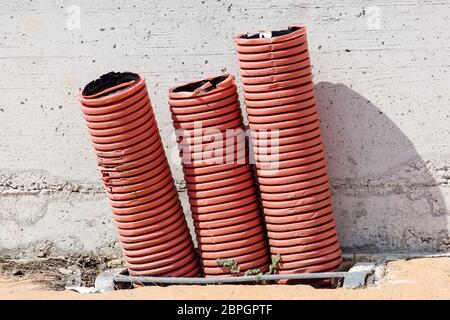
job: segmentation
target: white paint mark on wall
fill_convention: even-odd
[[[69,30],[76,30],[81,29],[81,8],[77,5],[70,5],[66,10],[67,16],[68,14],[66,21],[66,28]]]
[[[367,9],[367,13],[366,24],[367,28],[371,30],[377,30],[381,29],[382,25],[382,21],[381,8],[378,6],[372,5],[374,6],[369,6]]]

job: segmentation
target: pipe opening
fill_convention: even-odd
[[[86,97],[92,96],[99,97],[110,95],[116,92],[124,89],[134,84],[140,77],[139,75],[134,73],[128,72],[110,72],[101,76],[97,79],[90,82],[86,85],[81,94]],[[125,84],[130,83],[127,85]]]
[[[173,90],[173,92],[193,92],[200,88],[206,84],[210,83],[210,86],[205,88],[198,93],[206,93],[217,88],[217,85],[226,80],[228,76],[223,75],[225,76],[219,76],[212,79],[203,80],[178,87]]]
[[[271,31],[265,32],[261,32],[253,34],[245,34],[240,37],[240,38],[245,39],[250,39],[267,38],[271,38],[289,34],[298,30],[302,28],[295,26],[291,27],[288,27],[288,29],[282,30]]]

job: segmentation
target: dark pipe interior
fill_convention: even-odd
[[[173,92],[192,92],[207,83],[211,83],[211,86],[203,90],[202,92],[208,92],[216,88],[218,84],[224,81],[227,77],[228,76],[219,76],[212,79],[204,80],[203,80],[185,85],[178,87],[173,90]]]
[[[300,27],[288,27],[288,29],[282,30],[271,31],[272,35],[272,37],[276,37],[284,35],[291,33],[300,29]],[[262,33],[258,33],[254,34],[245,34],[240,37],[243,39],[255,39],[260,38],[260,34]],[[263,38],[265,37],[263,36],[262,36]]]
[[[109,88],[128,82],[135,80],[135,81],[139,79],[139,75],[134,73],[128,72],[110,72],[101,76],[97,79],[92,81],[86,85],[82,92],[82,96],[89,96],[94,95],[103,91]],[[123,88],[120,89],[105,93],[103,96],[109,95],[119,90],[123,90]]]

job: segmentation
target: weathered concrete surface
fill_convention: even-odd
[[[118,253],[108,208],[99,181],[96,165],[76,99],[77,90],[88,81],[110,70],[138,70],[146,76],[160,128],[168,154],[174,155],[171,121],[166,99],[168,86],[226,70],[237,75],[232,36],[239,32],[282,28],[292,23],[306,23],[309,28],[309,42],[333,188],[335,211],[345,252],[374,252],[449,251],[450,159],[449,103],[450,29],[450,1],[423,1],[415,0],[393,1],[324,1],[264,0],[242,1],[143,1],[86,1],[25,1],[14,0],[3,3],[0,14],[0,251],[18,255],[46,254],[46,252],[103,250]],[[172,166],[177,182],[183,184],[177,157],[173,155]]]

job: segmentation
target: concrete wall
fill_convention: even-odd
[[[309,43],[333,189],[335,212],[345,252],[376,252],[449,251],[450,163],[449,89],[450,43],[450,1],[389,0],[371,1],[354,0],[328,1],[260,0],[242,1],[220,0],[162,1],[12,0],[1,2],[0,24],[0,253],[31,256],[53,253],[94,251],[106,254],[118,252],[108,206],[103,196],[95,161],[76,99],[78,88],[107,71],[138,70],[146,76],[157,118],[168,152],[173,153],[172,127],[166,97],[169,86],[227,70],[234,74],[238,73],[232,38],[235,33],[283,28],[292,23],[305,23],[309,29]],[[173,157],[171,166],[182,191],[182,176],[177,157]]]

